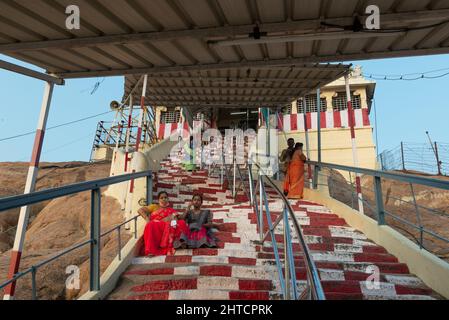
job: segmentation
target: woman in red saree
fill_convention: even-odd
[[[158,197],[159,203],[159,208],[149,214],[149,221],[146,225],[144,233],[144,255],[173,255],[176,248],[182,246],[182,241],[179,241],[188,230],[186,223],[182,220],[177,221],[178,215],[177,211],[169,207],[168,194],[164,191],[159,193]]]
[[[304,166],[306,158],[302,151],[303,143],[296,143],[293,153],[290,160],[284,182],[284,193],[288,198],[299,199],[303,199],[304,179]]]

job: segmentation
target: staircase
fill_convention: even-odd
[[[177,165],[165,160],[158,174],[158,181],[154,188],[154,192],[167,191],[173,207],[183,210],[194,192],[204,193],[204,206],[213,212],[215,222],[225,224],[223,229],[215,233],[220,240],[218,249],[189,249],[177,250],[175,256],[135,257],[128,268],[122,275],[115,289],[106,299],[153,300],[215,300],[265,300],[282,298],[280,283],[270,237],[262,246],[258,241],[257,218],[244,195],[241,203],[236,203],[229,192],[223,189],[217,177],[208,177],[208,171],[185,172]],[[399,262],[396,257],[390,254],[382,247],[367,239],[365,235],[350,227],[343,220],[323,206],[316,203],[295,200],[291,203],[304,234],[319,272],[326,299],[440,299],[441,297],[429,288],[418,278],[410,273],[407,265]],[[306,270],[297,238],[293,237],[297,283],[298,288],[306,288]],[[281,212],[282,203],[273,190],[266,189],[270,197],[269,204],[273,222]],[[377,266],[379,272],[379,286],[372,288],[365,282]],[[281,261],[283,257],[282,222],[276,229],[276,239],[278,243]],[[264,226],[268,226],[265,218]]]

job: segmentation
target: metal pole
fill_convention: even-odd
[[[144,79],[142,92],[140,104],[141,108],[139,119],[138,126],[136,141],[136,146],[135,151],[138,152],[140,144],[142,132],[142,125],[146,109],[145,106],[145,99],[147,87],[148,79],[148,75],[144,75]]]
[[[348,114],[351,136],[353,160],[354,167],[359,167],[358,160],[356,142],[355,136],[354,119],[354,114],[352,106],[350,89],[349,82],[349,78],[347,74],[344,76],[345,82],[347,101]],[[358,201],[359,212],[364,215],[364,210],[362,192],[361,186],[360,175],[356,173],[356,187],[357,191]]]
[[[277,125],[279,117],[279,108],[277,108],[275,114],[275,121],[276,127],[274,127],[278,129],[280,128],[277,128]],[[276,180],[280,180],[280,170],[278,170],[280,169],[276,170]],[[277,138],[278,140],[278,136],[276,132],[276,140]],[[276,130],[277,133],[278,131]]]
[[[383,158],[383,153],[381,153],[379,154],[381,165],[381,169],[382,171],[385,170]]]
[[[385,215],[383,199],[381,183],[381,178],[375,175],[374,180],[374,187],[375,195],[376,205],[378,220],[378,225],[384,225],[385,223]]]
[[[437,142],[434,142],[435,148],[435,154],[437,162],[438,174],[438,175],[442,175],[441,166],[441,161],[439,159],[438,149],[437,146]]]
[[[129,109],[128,122],[128,126],[126,135],[125,148],[125,159],[124,172],[126,173],[128,170],[129,154],[129,146],[130,138],[132,127],[132,123],[133,103],[133,99],[132,95],[130,95]]]
[[[402,169],[405,171],[406,170],[405,165],[405,161],[404,152],[403,143],[401,140],[401,153]]]
[[[37,177],[40,158],[45,132],[52,96],[54,85],[54,83],[47,82],[45,86],[43,99],[34,142],[32,154],[27,176],[24,192],[25,195],[34,191]],[[8,275],[8,279],[12,279],[14,275],[18,272],[24,243],[25,235],[28,223],[30,210],[30,206],[24,206],[26,207],[21,207],[13,249],[12,250]],[[5,288],[4,300],[8,300],[13,299],[15,291],[16,282],[14,281]]]
[[[101,192],[99,188],[91,190],[91,235],[90,256],[90,291],[100,291],[100,248],[101,212]]]
[[[236,161],[235,156],[234,154],[233,161],[233,196],[235,199],[236,195]]]
[[[318,162],[320,163],[322,162],[321,147],[321,116],[320,97],[320,88],[318,88],[317,91],[317,130],[318,150]]]
[[[423,247],[423,228],[421,220],[421,218],[418,205],[416,199],[415,193],[414,191],[413,184],[411,183],[409,183],[412,195],[415,208],[416,215],[418,224],[419,224],[420,234],[420,249],[424,248]]]
[[[144,75],[143,89],[141,99],[141,109],[139,117],[137,134],[136,139],[135,152],[139,152],[139,149],[142,132],[142,125],[145,112],[145,104],[144,106],[148,79],[148,75]],[[130,187],[129,192],[131,196],[129,197],[132,198],[133,193],[135,184],[135,180],[133,178],[130,182]],[[132,173],[135,173],[135,168],[132,168]],[[132,210],[131,206],[130,205],[130,210]]]
[[[290,300],[290,265],[289,260],[288,241],[289,241],[287,233],[288,231],[288,217],[285,206],[284,204],[283,216],[283,220],[284,226],[283,230],[284,248],[284,266],[285,284],[284,299],[289,300]]]
[[[263,186],[262,175],[261,177],[259,172],[259,196],[260,202],[259,217],[260,215],[259,224],[259,228],[260,238],[261,242],[263,242],[264,232],[263,227],[264,229],[263,216]]]
[[[153,200],[153,181],[152,173],[146,177],[146,191],[147,205],[148,205],[152,204]]]
[[[309,135],[307,123],[306,103],[306,98],[302,96],[303,111],[304,111],[303,115],[304,121],[305,134],[306,150],[306,155],[308,160],[310,160],[310,150]],[[313,188],[312,175],[312,171],[311,166],[312,165],[308,164],[308,172],[309,188],[311,189]]]
[[[254,198],[253,191],[254,193],[253,187],[252,174],[251,169],[252,171],[252,165],[248,163],[248,178],[249,182],[250,196],[250,201],[251,205],[254,205]]]

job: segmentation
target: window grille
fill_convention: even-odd
[[[317,112],[317,96],[314,94],[310,95],[307,95],[305,101],[306,99],[306,111],[307,113],[312,112]],[[327,103],[326,98],[320,98],[320,111],[322,112],[326,112],[327,108]],[[304,108],[303,101],[302,99],[297,101],[297,112],[300,113],[304,113]]]
[[[176,123],[180,122],[180,110],[173,110],[171,111],[166,111],[161,113],[161,123]]]
[[[292,107],[290,103],[289,105],[282,108],[282,113],[286,115],[291,114],[292,110]]]
[[[336,97],[332,97],[332,106],[334,111],[339,111],[347,109],[347,102],[346,93],[344,92],[338,92]],[[351,96],[351,100],[353,109],[361,109],[361,99],[360,95],[354,95],[352,91]]]

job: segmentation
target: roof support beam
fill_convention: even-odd
[[[126,44],[139,42],[164,41],[186,38],[200,38],[233,37],[241,35],[247,35],[253,31],[254,25],[229,26],[195,29],[195,28],[179,30],[117,35],[111,35],[95,37],[89,37],[69,39],[34,41],[0,45],[0,53],[34,50],[58,48],[64,47],[65,49],[104,45],[119,44]],[[303,31],[304,32],[316,31],[322,28],[321,23],[340,25],[351,25],[353,22],[353,16],[348,17],[344,17],[324,19],[309,19],[305,20],[263,24],[259,25],[261,31],[270,33],[281,32]],[[398,27],[413,23],[422,22],[433,22],[446,19],[449,15],[449,9],[440,9],[438,10],[418,11],[384,14],[382,16],[382,28],[389,28]],[[361,16],[362,20],[367,16]]]
[[[11,63],[7,62],[3,60],[0,60],[0,68],[3,69],[24,75],[30,77],[48,82],[54,84],[60,85],[64,85],[65,84],[64,79],[43,73],[30,69]]]
[[[147,99],[150,100],[166,99],[182,97],[182,99],[187,99],[189,98],[197,100],[203,100],[210,99],[223,98],[223,94],[206,94],[202,93],[198,94],[180,94],[176,93],[168,94],[159,94],[147,94]],[[302,91],[296,90],[296,94],[277,94],[273,95],[259,94],[238,95],[234,94],[229,96],[233,99],[237,99],[237,100],[241,99],[245,102],[245,99],[259,99],[263,96],[263,100],[268,99],[275,99],[279,98],[280,99],[285,98],[285,100],[292,99],[300,93],[301,95]],[[251,91],[254,89],[250,89]]]
[[[262,106],[265,107],[281,107],[292,104],[288,101],[286,102],[271,102],[267,103],[263,102],[232,102],[228,103],[218,102],[207,102],[209,103],[203,102],[159,102],[153,103],[154,106],[177,107],[215,108],[254,108],[256,109]]]
[[[309,87],[291,87],[287,86],[275,87],[257,87],[253,85],[249,87],[237,86],[152,86],[147,89],[151,92],[158,92],[164,90],[219,90],[223,91],[234,90],[273,90],[285,92],[297,92],[301,90],[309,90]]]
[[[177,72],[202,71],[239,68],[244,67],[249,68],[263,66],[292,66],[298,69],[313,71],[340,71],[344,72],[348,65],[344,65],[340,64],[336,65],[328,64],[324,65],[308,64],[303,64],[303,58],[286,58],[288,59],[266,60],[262,60],[250,61],[246,60],[238,62],[217,63],[207,64],[199,64],[183,66],[156,67],[144,68],[118,69],[114,70],[96,71],[71,72],[60,74],[65,78],[75,78],[116,76],[120,75],[143,74],[147,74],[150,76],[160,76],[164,73]]]

